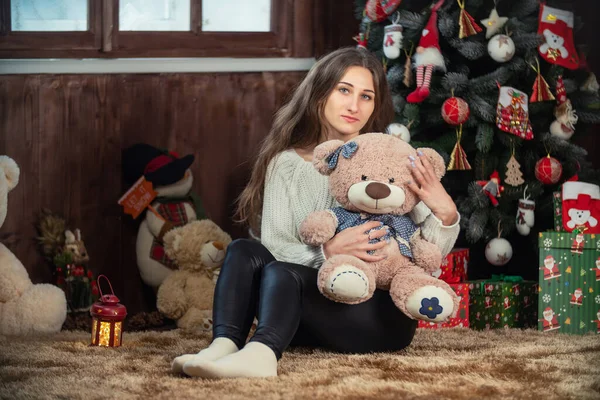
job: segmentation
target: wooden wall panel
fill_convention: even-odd
[[[71,227],[80,227],[91,257],[91,266],[98,273],[104,273],[111,279],[114,289],[132,312],[152,309],[154,296],[141,282],[135,260],[135,240],[138,222],[123,214],[116,202],[127,189],[121,178],[121,150],[138,141],[196,156],[192,169],[195,178],[194,189],[203,199],[206,210],[212,219],[235,237],[245,236],[244,230],[232,222],[233,202],[247,181],[251,157],[268,131],[275,111],[303,76],[303,72],[227,74],[54,75],[0,76],[0,153],[13,157],[21,167],[21,181],[9,196],[9,212],[0,237],[25,265],[34,282],[51,282],[51,269],[41,257],[35,243],[37,215],[44,206],[65,216]]]

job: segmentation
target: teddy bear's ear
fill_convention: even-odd
[[[327,159],[334,151],[344,144],[344,142],[340,140],[331,140],[323,143],[319,145],[314,149],[313,156],[313,164],[317,171],[323,175],[329,175],[333,170],[329,166]]]
[[[2,155],[0,158],[0,173],[4,173],[6,177],[8,184],[8,190],[9,192],[18,184],[19,180],[20,170],[18,166],[14,160],[8,156]]]
[[[174,258],[176,252],[179,248],[181,244],[182,237],[181,236],[180,228],[176,228],[170,230],[164,235],[163,240],[165,251],[169,257]]]
[[[446,170],[445,163],[442,157],[434,150],[430,148],[417,148],[417,152],[421,151],[424,155],[433,166],[434,172],[437,178],[440,179],[445,175]]]

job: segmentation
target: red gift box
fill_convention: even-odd
[[[469,283],[458,283],[456,284],[449,284],[455,292],[460,298],[459,308],[455,318],[451,318],[447,321],[442,323],[429,322],[425,321],[418,321],[418,328],[427,328],[432,329],[445,328],[460,327],[469,328],[469,314],[468,310],[469,300]]]
[[[465,248],[455,248],[448,254],[442,262],[440,268],[432,273],[433,276],[448,283],[456,283],[465,282],[467,277],[467,271],[469,259],[469,249]]]

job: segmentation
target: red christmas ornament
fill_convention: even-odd
[[[364,10],[365,14],[371,21],[376,22],[380,22],[384,20],[394,12],[398,7],[401,4],[402,0],[368,0]]]
[[[543,183],[548,185],[557,183],[560,179],[562,175],[562,166],[559,161],[552,157],[548,156],[541,159],[536,163],[535,168],[535,175],[538,180]]]
[[[470,110],[467,102],[460,98],[456,97],[452,97],[448,99],[443,103],[441,114],[443,118],[448,124],[453,125],[459,125],[464,123],[468,118],[470,114]]]

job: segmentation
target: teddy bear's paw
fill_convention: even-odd
[[[440,287],[430,285],[422,287],[413,292],[408,298],[406,302],[407,311],[416,319],[434,322],[443,322],[452,314],[454,307],[454,302],[450,294]]]
[[[365,273],[361,270],[351,265],[346,265],[342,264],[331,271],[325,285],[324,290],[326,296],[336,301],[347,303],[358,303],[369,299],[369,280]]]

